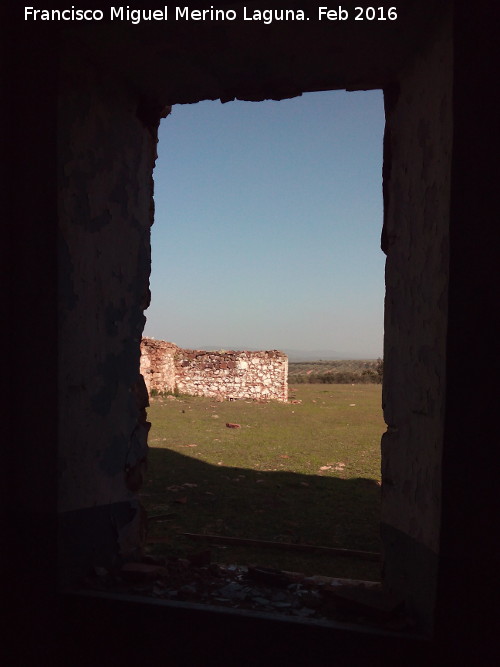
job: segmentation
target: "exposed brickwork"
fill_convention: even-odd
[[[246,351],[234,351],[220,352],[182,349],[171,343],[143,338],[141,345],[141,372],[144,377],[148,391],[178,391],[182,393],[228,399],[273,400],[288,401],[288,357],[283,353],[275,350],[254,352]]]

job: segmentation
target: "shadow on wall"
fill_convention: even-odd
[[[294,549],[293,545],[311,545],[379,552],[381,547],[379,535],[380,509],[380,487],[374,480],[362,478],[346,479],[331,476],[307,475],[283,471],[263,471],[209,464],[199,459],[200,454],[184,455],[168,449],[151,448],[149,454],[149,468],[145,484],[139,496],[149,515],[149,549],[158,554],[184,556],[198,552],[209,544],[214,551],[213,559],[220,562],[246,564],[257,562],[262,565],[307,573],[380,581],[380,563],[362,559],[323,554],[307,553]],[[236,547],[194,540],[181,535],[186,532],[289,543],[290,549],[258,548],[252,545]]]

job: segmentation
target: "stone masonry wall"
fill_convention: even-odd
[[[176,372],[174,359],[175,355],[179,348],[174,344],[164,341],[159,341],[147,338],[143,338],[141,344],[141,350],[140,371],[144,378],[146,387],[150,395],[152,389],[159,391],[174,391],[176,384]]]
[[[154,389],[158,391],[172,391],[176,389],[181,393],[227,399],[277,400],[285,402],[288,398],[288,357],[283,353],[275,350],[254,352],[246,351],[234,351],[222,352],[181,349],[171,343],[143,338],[141,345],[141,370],[149,392]]]

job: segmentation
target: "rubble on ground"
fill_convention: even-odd
[[[147,556],[140,563],[127,563],[114,573],[98,567],[84,582],[85,588],[122,594],[146,596],[159,599],[206,604],[245,610],[250,610],[303,618],[367,624],[391,630],[411,630],[411,620],[405,615],[403,601],[384,592],[380,583],[319,576],[311,576],[254,565],[227,565],[211,562],[211,552],[207,550],[188,558],[166,558]]]

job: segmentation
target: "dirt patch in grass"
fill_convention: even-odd
[[[313,574],[371,580],[378,580],[380,563],[356,558],[298,552],[292,545],[311,545],[376,552],[380,551],[379,530],[380,489],[380,438],[385,426],[381,415],[381,385],[303,385],[290,389],[290,403],[256,403],[244,401],[217,402],[202,397],[152,398],[147,418],[151,421],[149,469],[141,500],[150,515],[149,526],[150,552],[158,555],[188,557],[205,548],[211,549],[213,560],[222,563],[259,564],[264,566]],[[183,533],[209,534],[278,542],[291,545],[290,549],[231,545],[194,541]],[[239,424],[241,428],[227,428],[226,423]]]

